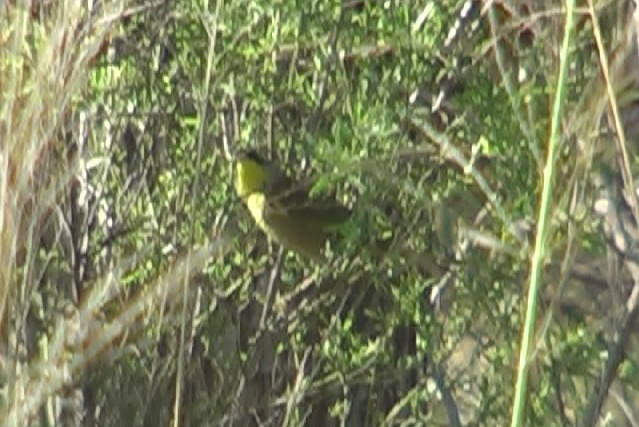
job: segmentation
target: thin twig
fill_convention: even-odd
[[[330,49],[330,55],[327,61],[328,65],[325,69],[318,90],[318,102],[316,107],[309,119],[307,124],[307,128],[311,134],[315,133],[320,122],[319,117],[322,112],[323,107],[328,95],[326,88],[328,82],[329,72],[336,62],[338,57],[337,44],[342,26],[344,22],[345,8],[342,7],[329,43]]]
[[[457,404],[453,395],[445,380],[443,370],[436,362],[432,364],[433,371],[432,376],[441,394],[443,403],[447,413],[449,425],[453,427],[461,427],[462,425]]]
[[[507,228],[511,235],[526,249],[527,243],[515,225],[510,219],[504,207],[499,200],[496,191],[491,188],[489,183],[477,169],[464,155],[460,149],[453,145],[447,135],[437,131],[430,124],[423,120],[418,123],[415,119],[409,118],[409,123],[414,129],[423,133],[426,138],[434,142],[439,146],[441,155],[446,159],[458,165],[467,173],[472,177],[486,197],[500,219]]]
[[[621,326],[610,343],[607,352],[608,356],[599,380],[594,389],[588,401],[583,417],[578,425],[581,427],[586,427],[595,426],[599,419],[602,406],[608,395],[609,388],[616,377],[619,366],[625,359],[625,353],[628,343],[629,338],[633,331],[639,314],[639,282],[636,281],[629,301],[629,311]]]
[[[267,288],[266,297],[263,306],[262,314],[260,318],[258,334],[266,328],[266,320],[272,306],[275,294],[276,294],[275,290],[280,278],[282,269],[283,259],[285,251],[280,247],[275,263],[271,271]]]
[[[593,28],[593,32],[597,47],[603,75],[605,81],[608,98],[617,136],[616,140],[618,150],[621,156],[621,167],[624,184],[629,193],[630,204],[634,217],[639,219],[639,202],[634,187],[634,182],[631,170],[623,125],[619,114],[619,110],[610,75],[610,68],[603,43],[598,20],[592,0],[588,0]],[[627,46],[619,51],[614,69],[614,77],[621,79],[625,78],[621,73],[630,72],[636,72],[636,70],[624,70]],[[639,8],[634,12],[629,29],[630,34],[627,35],[625,42],[633,46],[637,43],[635,39],[636,31],[633,31],[634,27],[639,25]],[[636,48],[630,55],[637,55]]]

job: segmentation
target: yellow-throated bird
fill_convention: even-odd
[[[295,181],[282,172],[275,164],[264,159],[253,150],[239,154],[236,164],[236,191],[245,203],[257,224],[271,238],[283,246],[315,261],[324,260],[322,253],[328,239],[338,226],[348,219],[350,211],[334,200],[323,198],[315,199],[308,196],[309,186]]]

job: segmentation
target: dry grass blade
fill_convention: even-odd
[[[49,397],[58,381],[69,382],[69,373],[62,369],[56,356],[64,355],[65,337],[75,335],[71,330],[58,330],[57,338],[37,356],[29,337],[35,336],[34,325],[29,323],[29,306],[38,289],[44,267],[36,262],[39,248],[48,248],[58,244],[68,250],[70,237],[74,230],[66,228],[57,204],[67,193],[82,189],[83,160],[76,145],[68,143],[66,136],[70,131],[70,123],[74,117],[74,104],[86,86],[90,67],[105,52],[123,7],[119,2],[87,8],[81,1],[34,2],[30,10],[21,2],[0,5],[0,19],[4,23],[0,32],[0,151],[0,160],[4,173],[0,175],[0,256],[4,262],[0,277],[0,329],[2,333],[2,366],[5,376],[10,379],[8,398],[0,416],[9,425],[23,425]],[[44,359],[38,370],[29,360]],[[71,284],[60,282],[60,288]]]

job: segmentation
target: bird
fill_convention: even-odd
[[[315,262],[322,262],[327,260],[323,251],[327,243],[339,227],[349,219],[351,211],[333,198],[327,197],[314,198],[309,195],[311,185],[295,180],[282,171],[276,163],[267,160],[254,150],[243,151],[237,156],[235,168],[235,187],[237,193],[248,209],[256,224],[273,240],[285,248]]]

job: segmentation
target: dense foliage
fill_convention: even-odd
[[[638,54],[632,1],[595,2],[590,13],[577,15],[570,51],[560,53],[566,20],[559,2],[419,1],[309,0],[209,2],[205,0],[82,4],[33,0],[31,9],[18,4],[1,5],[0,49],[2,204],[0,255],[7,265],[2,279],[2,423],[9,425],[349,425],[506,425],[510,421],[540,199],[553,118],[560,126],[560,151],[556,161],[550,230],[543,244],[545,261],[526,401],[525,426],[632,425],[639,416],[636,321],[639,275],[636,262],[637,221],[630,176],[636,169]],[[332,193],[354,212],[326,264],[318,265],[277,247],[257,228],[233,190],[233,156],[249,147],[280,163],[290,176],[315,182],[313,193]],[[561,120],[552,117],[561,57],[569,60]],[[618,102],[623,132],[616,126],[610,99]],[[610,71],[610,93],[602,70]]]

